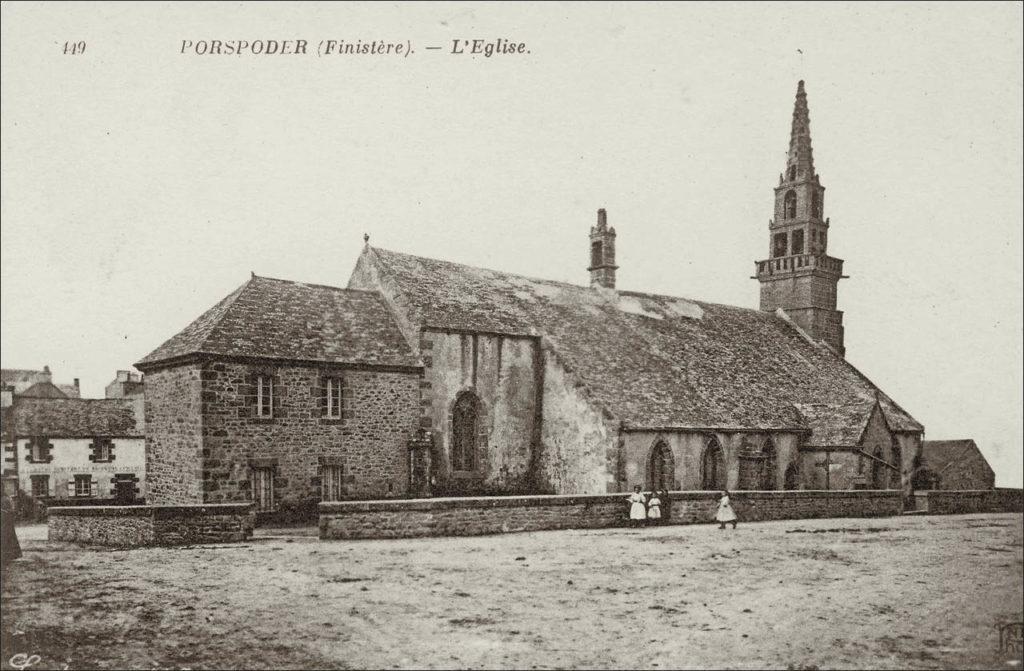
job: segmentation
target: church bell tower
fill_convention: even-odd
[[[809,124],[809,115],[804,82],[799,81],[797,91],[786,167],[775,190],[774,218],[769,221],[769,259],[756,262],[756,278],[760,283],[760,310],[772,312],[781,307],[793,321],[814,339],[824,341],[843,357],[845,353],[842,312],[837,309],[837,283],[843,277],[843,260],[827,255],[829,219],[824,217],[824,188],[814,170]]]

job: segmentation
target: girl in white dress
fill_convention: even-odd
[[[636,485],[633,493],[627,499],[630,504],[630,526],[641,526],[646,518],[646,498],[641,492],[641,487]]]
[[[661,499],[657,490],[654,490],[647,502],[647,518],[651,524],[660,524],[662,516],[661,511]]]
[[[725,529],[726,523],[731,523],[734,530],[737,525],[737,516],[731,505],[728,491],[723,491],[718,503],[718,508],[715,519],[720,523],[719,529]]]

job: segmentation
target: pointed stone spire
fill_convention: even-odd
[[[804,80],[799,80],[792,120],[791,137],[785,179],[790,182],[805,180],[813,180],[815,176],[810,134],[809,112],[807,102],[807,97],[804,87]]]

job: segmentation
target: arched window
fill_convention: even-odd
[[[788,173],[788,177],[790,181],[794,181],[796,179],[797,169],[795,165],[789,167]]]
[[[784,201],[784,218],[789,219],[797,218],[797,195],[794,190],[790,190],[785,194]]]
[[[770,438],[765,443],[762,448],[763,459],[761,463],[761,479],[760,488],[767,491],[776,490],[777,453],[774,444]]]
[[[814,218],[820,218],[820,194],[816,191],[812,193],[811,204],[811,216]]]
[[[795,490],[799,488],[799,471],[796,461],[787,467],[785,474],[785,482],[784,486],[786,490]]]
[[[674,458],[668,445],[660,439],[652,448],[649,461],[649,479],[648,486],[653,489],[663,489],[668,490],[674,488]]]
[[[702,490],[724,490],[726,484],[725,475],[724,454],[721,446],[716,437],[712,437],[705,448],[701,465]]]
[[[455,403],[452,413],[452,433],[451,462],[453,471],[473,471],[476,464],[476,441],[478,433],[479,415],[479,401],[474,393],[466,391],[460,394]]]
[[[593,241],[591,247],[591,267],[596,267],[602,265],[603,257],[602,241]]]
[[[874,458],[872,462],[871,476],[872,486],[875,489],[885,489],[886,487],[884,472],[882,447],[877,446],[873,454]]]

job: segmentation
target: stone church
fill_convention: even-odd
[[[307,507],[323,500],[420,496],[624,492],[636,485],[676,490],[757,489],[909,489],[912,466],[920,460],[923,427],[845,359],[843,327],[836,291],[844,261],[829,255],[824,189],[814,169],[806,94],[801,81],[797,90],[788,157],[775,192],[774,216],[769,225],[769,257],[754,264],[761,290],[759,310],[616,289],[616,232],[601,209],[588,237],[590,286],[537,279],[365,246],[344,289],[255,276],[137,364],[146,374],[147,469],[151,503],[205,503],[253,500],[262,511]]]

